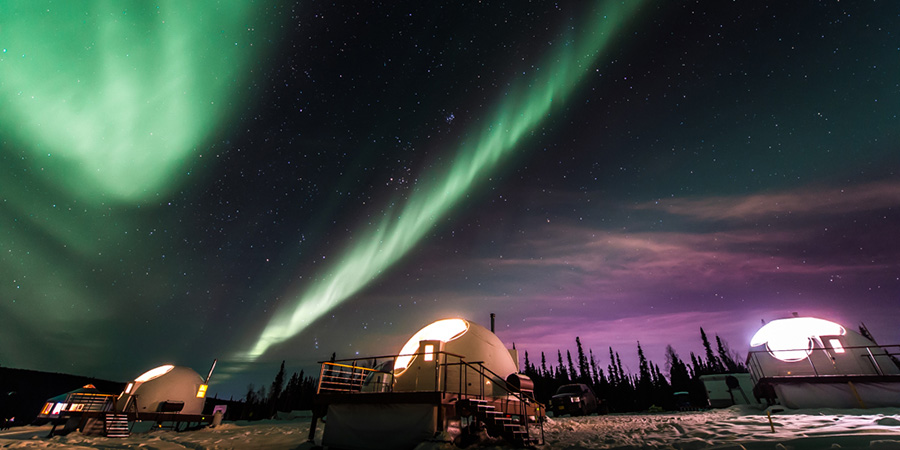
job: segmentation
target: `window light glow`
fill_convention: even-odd
[[[829,340],[830,344],[835,353],[845,353],[845,351],[839,339],[833,338]]]
[[[128,383],[125,389],[125,394],[130,394],[132,389],[134,385],[133,381],[132,383]]]
[[[426,345],[425,347],[425,351],[424,360],[427,361],[433,361],[434,359],[434,345]]]
[[[198,398],[203,398],[207,395],[206,394],[208,387],[209,386],[205,384],[201,384],[198,389],[196,396]]]
[[[402,373],[409,365],[412,361],[416,352],[419,347],[419,342],[423,340],[439,340],[443,342],[449,342],[463,335],[469,329],[468,324],[465,320],[456,318],[457,319],[445,319],[437,321],[423,328],[411,337],[403,347],[400,352],[400,356],[395,360],[394,370]]]
[[[65,403],[56,403],[51,414],[52,415],[58,415],[62,409],[65,405]]]
[[[146,372],[137,378],[136,377],[135,382],[145,382],[154,379],[167,373],[173,369],[175,365],[163,365]]]
[[[47,403],[46,402],[40,414],[42,415],[46,415],[50,414],[52,407],[53,409],[54,403],[50,402]]]
[[[772,356],[784,362],[796,362],[806,359],[811,353],[815,343],[824,348],[822,336],[840,336],[846,334],[846,330],[841,326],[833,322],[821,319],[806,317],[794,317],[796,318],[781,319],[772,321],[760,328],[751,340],[750,346],[755,347],[764,345]]]

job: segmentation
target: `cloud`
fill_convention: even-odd
[[[790,191],[756,194],[744,196],[718,196],[702,198],[683,198],[667,199],[639,204],[634,208],[644,210],[659,209],[673,214],[705,220],[749,220],[782,215],[812,215],[816,216],[884,209],[900,205],[900,183],[893,181],[882,181],[841,188],[821,187],[811,187]]]

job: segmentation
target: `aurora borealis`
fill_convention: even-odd
[[[43,5],[9,2],[3,6],[4,60],[2,94],[4,108],[0,112],[6,133],[34,157],[42,159],[42,176],[51,178],[78,198],[133,202],[168,186],[185,161],[236,104],[234,91],[240,79],[249,75],[244,68],[250,55],[247,31],[241,28],[254,9],[241,3],[225,8],[204,8],[187,4],[148,7],[139,3],[116,5],[89,2],[47,3]],[[51,33],[35,33],[39,27],[55,30]]]
[[[220,389],[236,394],[281,362],[301,368],[323,358],[392,353],[415,331],[436,319],[459,315],[486,325],[488,312],[497,312],[500,339],[534,355],[572,347],[575,335],[602,356],[609,345],[628,358],[637,340],[659,365],[666,343],[684,355],[699,348],[699,327],[723,337],[741,353],[761,322],[798,312],[854,326],[863,320],[881,343],[900,343],[893,306],[900,293],[899,245],[891,237],[900,224],[897,131],[900,106],[898,5],[879,2],[856,4],[806,2],[789,5],[619,2],[523,3],[264,4],[241,2],[218,6],[161,2],[0,2],[0,361],[0,365],[126,379],[165,362],[203,369],[220,357]]]
[[[420,189],[412,193],[397,213],[391,212],[370,232],[349,249],[334,269],[300,298],[293,312],[278,312],[248,356],[251,360],[260,357],[271,345],[290,339],[376,278],[412,249],[435,224],[450,212],[473,188],[476,182],[488,177],[499,163],[518,146],[520,140],[547,116],[554,102],[563,104],[621,26],[630,19],[629,10],[637,6],[639,2],[633,2],[630,7],[607,7],[586,24],[580,24],[582,31],[572,38],[572,44],[564,46],[543,64],[550,69],[529,80],[528,86],[513,86],[514,95],[501,102],[491,120],[482,130],[475,142],[461,148],[446,173],[435,175],[433,183],[423,182]]]

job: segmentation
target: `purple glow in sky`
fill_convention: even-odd
[[[203,371],[219,356],[209,395],[242,395],[247,384],[269,381],[283,359],[290,370],[314,370],[316,360],[395,353],[414,332],[440,318],[462,317],[486,326],[496,312],[499,338],[539,363],[541,351],[555,365],[556,350],[574,350],[576,335],[606,368],[610,346],[634,372],[638,340],[650,360],[663,367],[665,346],[671,344],[683,359],[701,351],[700,327],[743,355],[761,322],[797,313],[831,320],[852,329],[863,321],[881,344],[899,344],[900,258],[899,90],[900,4],[849,2],[771,4],[703,2],[645,3],[613,37],[606,53],[586,62],[586,76],[521,138],[496,170],[479,176],[471,190],[400,259],[328,313],[251,364],[227,357],[252,346],[265,328],[299,293],[322,281],[371,227],[394,220],[401,206],[450,170],[458,149],[476,142],[498,107],[528,96],[529,82],[551,72],[559,50],[579,45],[581,18],[607,8],[606,3],[396,2],[387,5],[302,2],[261,7],[209,38],[200,27],[173,41],[230,69],[214,82],[234,95],[217,91],[206,137],[165,163],[169,174],[136,197],[89,196],[54,176],[73,164],[25,137],[28,127],[10,120],[0,123],[0,329],[0,365],[126,380],[167,362]],[[149,53],[158,37],[140,43],[141,27],[159,31],[155,11],[134,8],[126,14],[102,14],[90,19],[125,21],[132,43]],[[0,95],[16,95],[2,80],[23,65],[18,47],[0,53]],[[121,83],[96,79],[73,98],[91,98],[93,87],[111,95]],[[131,112],[165,140],[144,100]],[[54,38],[47,35],[42,51],[54,50]],[[0,19],[0,41],[12,29]],[[201,76],[185,86],[205,85]],[[145,92],[139,98],[164,101]]]

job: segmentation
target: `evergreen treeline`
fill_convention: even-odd
[[[310,410],[313,405],[313,399],[317,386],[317,378],[306,376],[303,370],[296,372],[285,383],[285,363],[283,360],[279,371],[268,389],[263,385],[256,389],[253,384],[249,384],[241,419],[250,420],[256,420],[270,418],[276,415],[276,411]]]
[[[707,405],[705,389],[698,377],[709,374],[747,372],[747,368],[719,336],[715,336],[716,346],[715,351],[702,327],[699,331],[706,354],[699,356],[691,352],[689,361],[682,360],[670,344],[666,349],[665,373],[654,363],[646,358],[639,341],[637,345],[639,365],[637,374],[630,374],[623,369],[619,353],[609,347],[609,362],[604,371],[591,348],[586,354],[579,337],[575,337],[577,362],[573,360],[571,352],[567,350],[565,360],[560,350],[556,353],[556,365],[548,363],[546,355],[542,351],[539,366],[532,362],[526,351],[524,373],[534,381],[536,400],[546,404],[560,386],[572,383],[582,383],[590,386],[609,412],[641,411],[656,407],[671,410],[677,409],[674,392],[687,392],[691,403],[694,407]]]
[[[566,350],[565,357],[558,349],[555,364],[549,362],[542,351],[539,366],[532,362],[526,351],[523,372],[534,381],[536,399],[545,404],[561,385],[580,382],[591,387],[608,412],[644,411],[654,406],[669,410],[677,409],[674,392],[688,392],[691,406],[707,406],[705,389],[698,377],[710,374],[748,372],[741,360],[719,336],[715,336],[715,350],[702,327],[699,331],[706,355],[696,355],[691,351],[689,361],[682,360],[670,344],[666,349],[665,372],[657,364],[647,359],[639,341],[637,347],[639,365],[637,374],[631,374],[623,369],[619,353],[609,347],[609,363],[603,369],[591,348],[586,353],[579,336],[575,338],[576,352],[574,359],[571,351]],[[249,384],[241,416],[243,420],[255,420],[273,417],[277,411],[307,410],[312,408],[318,380],[311,376],[306,376],[303,370],[294,373],[286,382],[284,361],[270,386]]]

